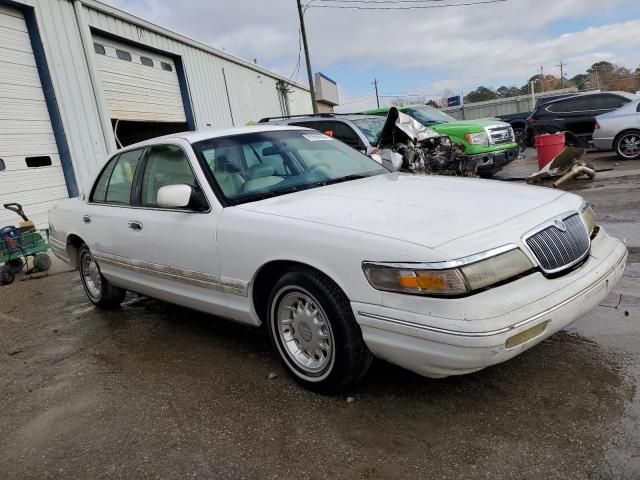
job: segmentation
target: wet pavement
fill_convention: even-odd
[[[131,295],[121,310],[110,312],[96,310],[86,299],[75,271],[0,287],[0,479],[57,478],[449,478],[565,478],[640,479],[640,234],[639,162],[629,162],[590,181],[576,180],[567,186],[590,199],[606,229],[626,238],[631,249],[630,263],[620,284],[607,300],[573,326],[506,363],[466,376],[434,381],[377,361],[362,383],[347,396],[323,397],[298,387],[280,367],[264,332],[178,307]],[[504,175],[513,175],[531,168],[529,159],[516,163]],[[615,159],[597,160],[598,164],[615,166]]]

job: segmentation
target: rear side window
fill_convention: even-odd
[[[111,160],[100,176],[95,185],[91,201],[101,203],[112,203],[126,205],[131,205],[131,195],[132,185],[136,169],[144,151],[144,148],[123,153]]]
[[[558,113],[579,112],[586,111],[592,109],[588,97],[581,97],[579,98],[572,98],[555,102],[551,104],[547,107],[547,110]]]
[[[623,98],[616,95],[600,95],[593,98],[593,110],[613,110],[621,107],[630,101],[629,99]]]
[[[197,183],[187,157],[183,150],[180,147],[171,145],[152,147],[149,153],[142,182],[142,205],[148,207],[158,207],[157,200],[158,191],[164,186],[185,184],[197,189]]]

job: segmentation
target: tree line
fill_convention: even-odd
[[[533,82],[536,93],[572,87],[577,87],[580,91],[598,89],[605,91],[625,91],[634,93],[640,90],[640,67],[633,71],[626,67],[614,64],[610,62],[602,61],[593,64],[585,73],[578,74],[570,78],[559,78],[553,75],[546,75],[538,74],[530,77],[526,84],[520,87],[514,86],[501,86],[495,89],[481,85],[464,96],[465,103],[471,103],[510,97],[531,93],[531,82]]]

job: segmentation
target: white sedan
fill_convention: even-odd
[[[474,179],[390,173],[370,158],[321,133],[302,128],[263,126],[214,132],[192,132],[155,139],[125,148],[111,157],[80,197],[61,202],[50,211],[51,245],[56,254],[78,268],[87,297],[100,308],[118,307],[128,290],[256,326],[265,325],[281,361],[296,380],[316,391],[337,391],[353,385],[365,374],[374,355],[430,378],[470,373],[512,358],[580,318],[609,294],[623,273],[628,250],[596,224],[593,210],[578,196],[557,190]]]

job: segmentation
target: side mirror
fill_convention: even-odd
[[[182,184],[175,185],[162,186],[158,191],[157,196],[157,203],[160,208],[184,208],[189,206],[192,195],[194,191],[190,185]]]

